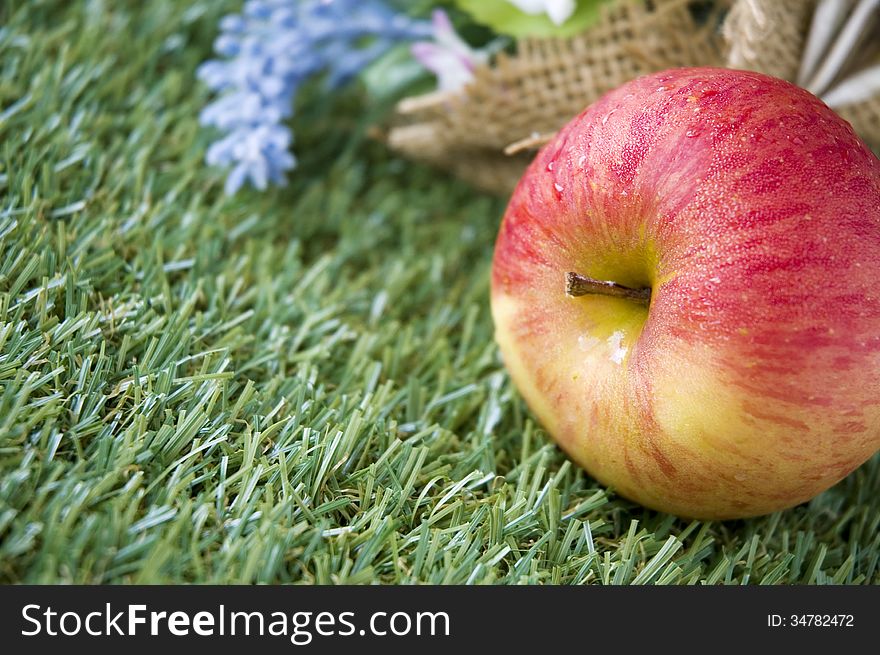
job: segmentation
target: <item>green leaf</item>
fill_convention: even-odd
[[[546,14],[527,14],[506,0],[455,0],[457,5],[472,16],[477,22],[487,25],[499,33],[517,37],[570,37],[582,32],[598,20],[601,5],[612,0],[579,0],[573,14],[561,25],[554,24]]]

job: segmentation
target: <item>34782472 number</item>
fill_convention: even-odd
[[[776,614],[768,615],[768,627],[854,627],[854,616],[850,614],[793,614],[788,616],[784,616]]]

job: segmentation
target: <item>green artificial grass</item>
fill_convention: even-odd
[[[0,8],[0,288],[0,582],[44,583],[304,582],[309,583],[667,583],[880,583],[880,469],[876,458],[833,489],[796,509],[753,520],[718,523],[688,522],[641,508],[620,498],[573,466],[547,438],[514,390],[493,345],[487,279],[502,203],[429,169],[400,160],[364,135],[370,121],[356,92],[305,101],[295,120],[300,165],[287,188],[223,197],[221,173],[202,164],[209,135],[196,124],[207,91],[194,81],[194,68],[210,55],[219,16],[238,8],[237,2],[65,2],[60,0]]]

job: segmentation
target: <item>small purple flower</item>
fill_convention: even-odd
[[[438,87],[440,91],[457,91],[473,79],[475,67],[488,61],[488,53],[471,48],[456,32],[447,14],[442,10],[435,10],[432,17],[433,41],[415,42],[411,48],[413,54],[425,67],[438,77]]]
[[[395,44],[427,37],[432,31],[428,24],[394,12],[380,0],[246,0],[242,14],[227,16],[220,21],[221,33],[215,42],[215,51],[223,58],[206,62],[198,70],[199,77],[220,96],[205,107],[200,116],[200,123],[220,129],[225,135],[208,149],[206,162],[230,169],[225,188],[227,194],[233,194],[247,181],[260,190],[270,183],[285,184],[285,173],[295,167],[296,160],[289,150],[294,137],[284,121],[292,115],[296,95],[302,84],[310,78],[325,72],[328,88],[335,88],[348,81]]]

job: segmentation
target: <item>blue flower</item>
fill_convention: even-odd
[[[395,12],[379,0],[246,0],[242,14],[227,16],[220,23],[221,33],[215,42],[215,50],[222,59],[208,61],[199,68],[198,75],[218,96],[200,115],[200,123],[220,129],[226,135],[210,146],[206,155],[206,163],[230,169],[225,186],[226,194],[234,194],[246,181],[262,191],[269,183],[284,184],[286,172],[296,167],[296,159],[290,151],[293,135],[284,122],[292,114],[297,91],[308,78],[324,73],[329,90],[336,88],[358,75],[365,67],[395,44],[431,36],[431,25]]]

